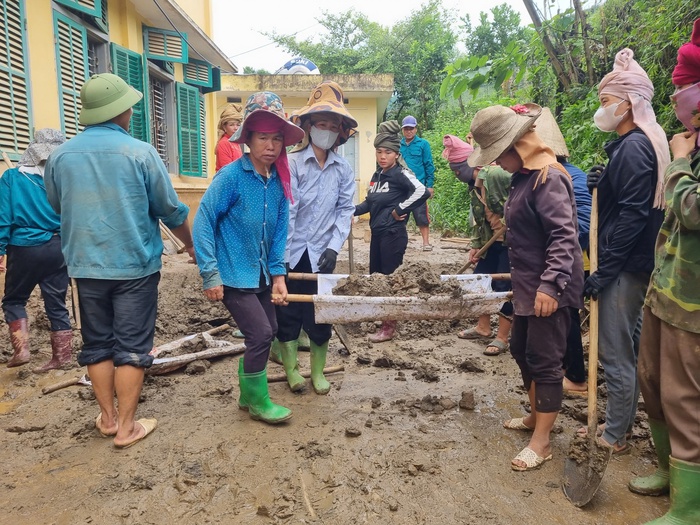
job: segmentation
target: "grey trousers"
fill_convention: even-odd
[[[599,345],[600,361],[604,370],[608,394],[603,439],[609,443],[623,446],[626,442],[626,433],[630,432],[634,423],[639,395],[639,386],[637,378],[637,363],[642,321],[642,310],[649,279],[647,273],[636,273],[622,272],[617,279],[606,287],[599,296]]]

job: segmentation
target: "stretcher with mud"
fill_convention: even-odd
[[[498,312],[504,303],[510,299],[512,292],[492,292],[491,285],[493,280],[510,278],[510,274],[482,274],[448,275],[440,276],[441,280],[457,279],[464,293],[458,297],[444,295],[422,296],[396,296],[374,297],[354,295],[334,295],[333,290],[340,280],[349,276],[340,274],[300,274],[290,273],[288,279],[318,280],[318,295],[287,294],[288,302],[310,302],[314,304],[316,322],[329,324],[371,321],[404,320],[444,320],[473,318],[486,314],[493,314]]]

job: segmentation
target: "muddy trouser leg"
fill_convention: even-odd
[[[581,330],[580,313],[577,308],[571,308],[571,326],[567,338],[567,344],[566,351],[563,362],[565,371],[565,377],[574,383],[584,383],[588,380],[585,366],[583,346],[581,336]]]
[[[271,291],[270,287],[259,293],[246,293],[225,286],[223,303],[229,311],[237,325],[245,336],[244,373],[249,374],[265,371],[271,344],[277,332],[277,322],[274,306],[271,301]]]
[[[604,369],[607,387],[606,426],[602,437],[608,443],[624,446],[626,442],[626,434],[631,430],[636,412],[639,393],[639,385],[637,379],[637,360],[644,298],[648,284],[648,274],[623,272],[614,281],[604,288],[599,297],[599,339],[600,361]]]
[[[45,246],[45,251],[43,252],[45,271],[39,282],[39,286],[41,290],[46,313],[51,325],[51,331],[53,332],[71,329],[69,314],[66,304],[66,295],[69,282],[65,261],[62,254],[60,237],[54,236]]]
[[[296,341],[299,337],[302,328],[304,307],[310,307],[313,311],[313,304],[299,303],[291,303],[287,306],[275,306],[276,316],[278,327],[276,336],[279,341],[283,343],[291,341]],[[317,285],[315,281],[293,280],[287,280],[287,289],[289,294],[301,294],[312,295],[317,293]],[[312,273],[311,265],[307,251],[305,251],[300,260],[290,271],[298,273]]]
[[[43,271],[39,258],[41,247],[29,247],[7,246],[7,268],[4,295],[1,301],[6,323],[27,318],[26,304],[33,290],[38,283]]]

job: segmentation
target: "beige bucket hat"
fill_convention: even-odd
[[[489,165],[505,152],[513,146],[518,139],[533,128],[535,122],[541,114],[542,108],[534,103],[509,107],[496,105],[484,109],[477,112],[471,123],[470,130],[475,140],[479,145],[468,159],[468,164],[473,167]]]

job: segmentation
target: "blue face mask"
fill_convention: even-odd
[[[312,143],[318,147],[325,150],[332,148],[338,138],[339,132],[334,132],[330,130],[323,130],[316,127],[312,125],[309,132]]]

